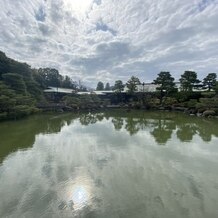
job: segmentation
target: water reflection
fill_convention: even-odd
[[[218,131],[216,127],[218,123],[216,120],[205,120],[193,117],[190,117],[179,114],[171,113],[173,114],[159,113],[144,113],[138,112],[140,113],[136,115],[133,111],[133,113],[123,114],[122,117],[113,117],[112,120],[115,129],[118,130],[122,129],[124,127],[129,133],[131,135],[137,134],[140,130],[144,130],[149,129],[151,134],[155,139],[158,144],[166,144],[171,138],[173,133],[176,133],[177,138],[184,142],[188,142],[192,141],[194,135],[198,135],[206,142],[210,141],[213,135],[216,137],[218,136]],[[208,125],[212,126],[208,129]]]
[[[0,162],[11,152],[20,149],[24,149],[30,147],[34,143],[36,135],[40,133],[44,134],[57,133],[66,125],[70,125],[74,120],[79,119],[80,124],[86,126],[101,122],[105,119],[111,121],[117,131],[124,129],[131,135],[135,135],[140,131],[148,131],[158,144],[163,145],[169,141],[173,135],[183,142],[192,142],[194,135],[200,136],[203,141],[210,142],[213,136],[218,137],[217,120],[210,120],[199,118],[186,116],[180,113],[167,113],[143,112],[135,111],[131,112],[119,111],[112,111],[114,112],[94,113],[84,113],[79,115],[75,114],[67,114],[59,115],[61,114],[54,115],[52,114],[48,115],[34,116],[30,118],[16,122],[3,122],[0,126],[0,139],[1,137],[0,145],[1,149],[0,156]]]
[[[116,112],[109,112],[97,114],[85,114],[80,117],[80,124],[85,125],[94,124],[103,120],[104,116],[108,119],[111,118],[111,122],[113,123],[115,130],[121,130],[123,127],[130,135],[134,135],[143,130],[149,129],[151,134],[155,139],[158,144],[166,144],[171,138],[174,133],[176,134],[177,138],[184,142],[189,142],[193,140],[194,135],[199,135],[205,142],[209,142],[214,134],[216,138],[218,135],[218,131],[216,127],[218,123],[216,120],[210,120],[202,119],[195,117],[189,117],[180,113],[160,113],[151,112],[153,113],[143,112],[137,112],[123,112],[122,113]],[[208,129],[208,125],[212,127]]]
[[[181,218],[186,217],[195,218],[216,217],[218,200],[218,177],[217,173],[218,155],[218,138],[217,121],[200,119],[174,113],[134,112],[124,112],[118,110],[114,112],[96,113],[88,113],[77,115],[53,115],[34,117],[24,121],[18,121],[13,128],[14,133],[20,125],[28,125],[24,129],[31,135],[31,139],[27,144],[23,143],[26,149],[19,149],[19,142],[17,151],[12,149],[10,155],[6,155],[5,150],[0,150],[5,157],[0,166],[0,217],[105,217],[120,217],[130,218],[134,217]],[[21,140],[26,135],[20,131],[17,136],[7,131],[13,127],[7,122],[2,124],[5,129],[3,134],[15,137],[14,142]],[[4,138],[0,143],[4,144],[11,144],[11,139]]]
[[[52,114],[44,115],[45,114],[38,116],[32,116],[26,119],[20,120],[15,122],[13,121],[4,122],[0,123],[0,160],[1,164],[2,159],[10,153],[19,149],[25,149],[32,146],[35,140],[35,136],[41,133],[46,134],[52,133],[56,133],[60,132],[62,127],[65,125],[69,125],[78,115],[67,114],[61,115],[56,115]]]
[[[114,126],[115,130],[121,130],[124,124],[124,119],[120,117],[113,117],[115,118],[111,118],[113,119],[111,120]]]
[[[93,192],[92,188],[93,186],[91,178],[87,175],[89,175],[87,171],[83,168],[76,168],[76,176],[73,176],[70,180],[60,184],[59,189],[59,204],[58,206],[59,210],[69,210],[73,211],[74,214],[81,210],[85,207],[87,207],[91,206],[92,202],[92,198]]]

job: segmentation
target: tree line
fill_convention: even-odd
[[[51,68],[43,68],[35,69],[31,68],[28,64],[19,62],[7,57],[4,53],[0,51],[0,120],[5,119],[16,119],[38,111],[37,104],[40,102],[46,102],[44,95],[43,90],[50,86],[58,87],[69,88],[85,91],[86,87],[81,85],[74,81],[68,76],[62,76],[57,69]]]
[[[203,90],[207,90],[210,92],[212,89],[218,92],[218,88],[217,75],[216,73],[209,73],[201,82],[197,77],[197,73],[193,71],[185,71],[181,76],[179,80],[180,84],[180,90],[181,92],[190,93],[194,90],[192,89],[198,89],[199,91]],[[159,92],[160,104],[162,104],[163,97],[169,96],[172,93],[178,92],[178,89],[175,82],[175,78],[171,76],[171,72],[163,71],[158,74],[156,79],[154,79],[152,83],[156,85],[158,85],[156,89],[157,92]],[[138,85],[142,85],[144,90],[144,87],[145,83],[142,83],[138,77],[133,76],[125,83],[127,84],[124,83],[120,80],[115,81],[114,85],[111,88],[107,82],[107,87],[110,87],[110,89],[104,89],[104,85],[102,81],[98,82],[96,90],[112,90],[116,93],[121,93],[124,89],[125,85],[127,88],[127,92],[130,94],[134,94],[138,89]]]
[[[33,69],[28,64],[19,62],[9,58],[2,52],[0,50],[0,119],[15,119],[38,111],[37,105],[44,102],[48,103],[43,92],[43,90],[50,86],[55,87],[69,88],[80,91],[87,91],[86,87],[73,80],[68,76],[62,76],[57,69],[51,68],[45,68]],[[174,97],[178,90],[177,91],[175,80],[169,72],[160,72],[157,77],[153,82],[153,83],[158,85],[157,90],[157,96],[153,96],[149,99],[140,95],[136,95],[138,85],[142,84],[138,77],[132,76],[125,84],[120,80],[115,81],[114,85],[112,86],[107,82],[104,87],[103,81],[98,83],[96,90],[114,90],[113,95],[112,94],[109,99],[93,95],[79,96],[74,95],[65,97],[59,100],[71,108],[92,108],[97,106],[99,107],[116,102],[117,104],[124,103],[128,103],[134,100],[136,104],[147,105],[151,105],[159,104],[155,97],[159,99],[161,105],[163,99],[169,96],[172,97],[171,102],[173,102],[176,97],[176,102],[184,102],[188,99],[196,99],[193,93],[192,92],[194,88],[198,88],[199,90],[206,89],[210,92],[212,90],[218,92],[217,77],[216,73],[209,73],[202,81],[198,80],[196,72],[192,71],[186,71],[181,76],[180,80],[181,86],[181,90],[186,93],[192,93],[190,96],[179,94],[179,96]],[[122,92],[126,85],[128,92],[123,101]],[[201,103],[200,97],[198,97],[198,103]]]
[[[181,87],[180,86],[181,91],[188,92],[192,92],[194,88],[201,90],[205,90],[206,88],[209,92],[213,89],[216,89],[218,85],[217,82],[217,74],[215,73],[209,73],[201,82],[197,77],[197,73],[193,71],[185,71],[181,76],[179,80]],[[137,86],[140,85],[144,85],[144,83],[142,83],[138,77],[132,76],[126,83],[126,84],[122,82],[124,81],[119,80],[115,81],[114,85],[112,86],[108,83],[107,82],[104,88],[104,82],[100,81],[97,84],[96,90],[100,91],[107,90],[113,90],[116,92],[122,92],[124,89],[125,85],[127,86],[128,92],[133,93],[137,91]],[[161,71],[158,75],[156,79],[154,79],[152,83],[158,85],[157,90],[158,90],[162,93],[165,92],[169,93],[167,92],[177,91],[177,89],[174,76],[173,78],[171,74],[172,73],[165,71]]]

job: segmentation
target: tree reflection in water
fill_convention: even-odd
[[[26,149],[34,144],[35,139],[36,135],[41,134],[47,134],[56,133],[60,132],[63,126],[71,124],[75,118],[79,116],[76,114],[43,114],[39,115],[34,115],[22,120],[14,121],[8,121],[0,123],[0,145],[1,149],[0,156],[0,164],[3,158],[13,151],[20,149]]]
[[[127,117],[125,121],[126,121],[125,129],[129,132],[130,135],[134,135],[134,134],[138,133],[139,129],[140,131],[139,119],[131,117]]]
[[[118,131],[122,129],[124,123],[124,119],[120,117],[113,117],[115,118],[111,118],[113,119],[111,120],[114,126],[115,130],[119,130]]]
[[[180,125],[179,126],[179,130],[178,128],[176,135],[177,133],[177,137],[183,142],[186,142],[187,140],[187,142],[192,140],[194,135],[197,133],[197,126],[195,124],[189,123],[185,123]]]
[[[124,128],[130,135],[134,135],[141,131],[147,131],[153,136],[155,140],[158,144],[163,145],[167,143],[171,138],[173,134],[182,142],[190,142],[196,134],[200,136],[204,142],[209,142],[214,134],[217,138],[218,134],[217,125],[217,120],[208,120],[200,118],[194,117],[190,117],[186,115],[180,113],[166,112],[149,112],[137,111],[127,112],[117,110],[119,111],[108,111],[104,113],[91,113],[80,115],[79,119],[81,124],[84,125],[94,124],[103,121],[105,117],[105,119],[110,121],[114,124],[114,129],[118,131]],[[210,128],[207,127],[210,126]]]
[[[201,218],[216,214],[217,194],[217,140],[218,134],[217,121],[188,116],[181,113],[163,113],[159,112],[110,110],[102,113],[58,114],[32,116],[26,120],[2,123],[0,135],[2,145],[18,144],[18,148],[12,147],[11,154],[6,157],[0,166],[0,195],[3,196],[0,201],[0,217],[118,217],[149,217],[197,217]],[[14,152],[14,148],[19,149],[19,144],[33,146],[22,151]],[[6,155],[5,150],[1,149],[1,154]],[[163,149],[157,145],[166,145]],[[210,144],[203,142],[212,140]],[[30,140],[22,140],[28,137]]]
[[[182,113],[164,112],[133,111],[129,112],[121,110],[113,110],[104,112],[73,114],[74,113],[64,114],[47,114],[32,116],[27,119],[21,120],[15,122],[11,121],[1,123],[0,128],[0,139],[1,137],[0,145],[2,149],[0,156],[0,162],[11,152],[20,149],[31,147],[35,140],[35,135],[42,134],[58,133],[65,125],[69,125],[73,122],[77,120],[79,121],[81,125],[91,125],[96,124],[99,122],[111,122],[116,130],[118,131],[122,129],[126,130],[130,135],[134,135],[140,132],[148,132],[155,140],[158,144],[163,145],[167,143],[171,138],[172,136],[176,137],[182,142],[188,142],[192,141],[195,135],[199,135],[204,142],[210,142],[213,136],[218,137],[217,120],[206,119],[195,117],[191,117]]]
[[[167,120],[163,119],[159,119],[156,123],[157,123],[157,126],[151,131],[151,135],[153,135],[155,139],[155,141],[159,144],[166,144],[166,143],[171,137],[173,131],[176,127],[175,123],[172,121]]]

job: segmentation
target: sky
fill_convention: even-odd
[[[160,71],[170,71],[177,81],[185,70],[195,70],[201,80],[209,73],[217,73],[218,67],[218,0],[92,0],[0,0],[1,5],[0,16],[0,50],[6,53],[6,55],[19,61],[25,62],[36,68],[43,67],[55,67],[61,74],[70,76],[75,81],[80,81],[85,85],[95,88],[97,81],[108,82],[113,85],[115,80],[127,81],[132,75],[137,76],[142,82],[152,82]]]

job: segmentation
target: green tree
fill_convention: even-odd
[[[109,91],[110,90],[111,90],[110,84],[108,83],[106,83],[105,88],[105,90]]]
[[[3,74],[2,77],[6,84],[11,87],[11,88],[19,93],[26,94],[26,85],[24,81],[22,76],[16,73],[5,73],[7,74]]]
[[[73,88],[73,84],[71,78],[69,76],[65,76],[62,82],[61,87],[66,88]]]
[[[20,94],[19,95],[17,91],[11,89],[10,87],[6,85],[2,82],[0,82],[0,120],[2,119],[11,118],[15,119],[18,118],[28,115],[36,111],[34,99],[29,96],[31,95],[26,95]]]
[[[103,82],[99,81],[97,85],[97,86],[96,90],[99,91],[100,91],[104,90],[104,86]]]
[[[215,73],[209,73],[203,80],[203,87],[208,88],[208,91],[212,91],[210,90],[216,86],[216,82],[217,74]]]
[[[43,73],[38,70],[40,69],[33,69],[33,76],[34,82],[35,80],[38,84],[40,88],[40,89],[44,90],[42,89],[46,89],[47,86],[46,83],[44,75],[42,74]]]
[[[115,81],[115,82],[113,90],[117,93],[121,93],[124,89],[124,85],[122,81],[120,80],[119,80]]]
[[[218,93],[218,82],[217,80],[214,88],[214,89],[217,95]]]
[[[139,78],[132,76],[127,82],[126,84],[128,89],[129,94],[130,93],[133,93],[137,91],[137,85],[140,85],[141,83],[139,79]]]
[[[165,92],[166,94],[166,95],[171,92],[177,89],[175,87],[174,79],[171,75],[170,72],[161,72],[157,75],[159,76],[154,80],[154,84],[156,84],[160,86],[156,89],[160,91],[160,102],[162,105],[162,100]]]
[[[15,96],[15,91],[9,88],[10,87],[6,85],[2,82],[0,82],[0,113],[4,113],[4,112],[8,113],[10,109],[14,107],[16,103]]]
[[[24,77],[22,78],[30,79],[31,77],[32,70],[30,66],[29,65],[25,63],[21,63],[12,59],[8,58],[4,53],[0,51],[0,79],[2,78],[2,74],[11,73],[16,73],[22,76]]]
[[[197,73],[193,71],[185,71],[183,75],[182,73],[180,80],[182,91],[188,92],[192,92],[194,87],[195,87],[196,83],[197,84],[201,82],[197,79]]]
[[[60,87],[61,83],[62,83],[63,77],[60,75],[58,70],[53,68],[40,68],[38,71],[39,74],[43,81],[45,81],[45,85],[48,87],[49,86],[56,87]]]

